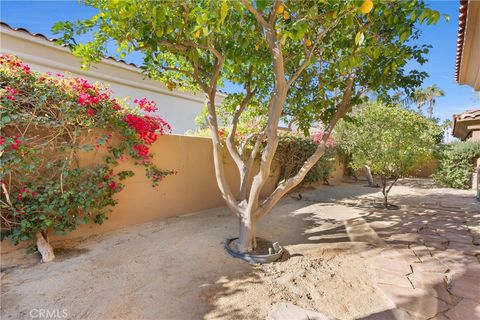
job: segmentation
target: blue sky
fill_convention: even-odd
[[[454,79],[456,46],[458,22],[459,1],[427,1],[430,7],[450,16],[449,24],[443,19],[435,26],[422,26],[423,35],[417,42],[421,44],[429,44],[433,46],[428,56],[429,62],[420,68],[428,72],[429,78],[425,81],[424,86],[435,84],[445,91],[445,97],[438,98],[434,112],[434,116],[442,119],[451,118],[453,113],[459,113],[467,109],[479,108],[480,102],[475,96],[471,88],[467,86],[459,86]],[[0,19],[15,28],[22,27],[34,33],[41,33],[49,37],[53,37],[50,30],[53,24],[58,21],[88,18],[95,13],[94,9],[80,4],[76,1],[9,1],[1,0],[0,5]],[[134,56],[129,59],[135,63],[142,64],[138,56]]]

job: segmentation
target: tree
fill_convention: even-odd
[[[430,85],[432,86],[427,87],[425,91],[425,102],[427,105],[427,114],[429,118],[433,118],[433,109],[435,105],[436,101],[436,98],[444,96],[444,91],[439,88],[435,85]]]
[[[441,129],[435,122],[422,116],[415,112],[396,106],[387,106],[380,103],[371,103],[361,108],[355,114],[350,121],[344,121],[337,128],[336,136],[342,146],[351,156],[351,164],[354,169],[359,169],[366,165],[370,167],[373,174],[380,176],[382,184],[382,193],[384,197],[384,206],[388,208],[388,194],[398,179],[407,175],[409,171],[422,161],[430,157],[435,145],[440,143]],[[394,182],[387,183],[390,178]]]
[[[441,125],[444,132],[444,135],[445,143],[449,143],[449,138],[451,134],[452,130],[453,122],[452,123],[451,119],[445,119],[442,123],[442,125]]]
[[[349,1],[249,1],[203,0],[183,2],[173,1],[109,1],[91,0],[86,3],[98,9],[98,14],[85,21],[57,23],[55,30],[63,32],[62,42],[72,48],[74,54],[83,57],[85,66],[99,61],[107,52],[107,41],[114,40],[122,56],[137,50],[143,53],[145,74],[151,78],[160,80],[170,88],[185,88],[202,91],[207,99],[209,127],[211,131],[216,178],[218,186],[228,207],[238,216],[240,222],[239,251],[248,252],[256,248],[256,223],[289,191],[300,183],[307,173],[325,152],[326,142],[336,124],[353,106],[362,102],[361,94],[367,90],[386,92],[392,88],[403,87],[407,90],[420,85],[426,74],[414,70],[408,73],[403,69],[410,59],[423,64],[427,47],[409,45],[407,38],[418,38],[417,22],[436,23],[440,17],[439,13],[426,7],[423,2],[378,2],[373,6],[372,1],[366,0],[365,4]],[[277,132],[279,121],[286,117],[294,117],[305,127],[314,120],[320,119],[326,122],[325,133],[314,154],[307,159],[296,175],[280,182],[271,195],[260,200],[260,193],[268,178],[279,139]],[[217,115],[216,95],[219,87],[227,81],[244,89],[230,98],[233,114],[229,132],[224,142],[240,173],[240,193],[235,195],[225,177],[221,153],[223,142],[220,136]],[[247,151],[239,147],[235,137],[238,123],[245,111],[254,108],[264,117],[265,125],[256,127],[249,137],[253,147]],[[93,40],[85,44],[75,43],[75,35],[94,32]],[[256,157],[260,154],[260,168],[251,181],[252,169]]]
[[[421,88],[416,90],[415,90],[411,98],[412,101],[416,104],[419,115],[423,113],[423,106],[425,105],[426,101],[426,90]]]

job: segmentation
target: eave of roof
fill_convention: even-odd
[[[457,39],[456,63],[455,72],[455,78],[458,83],[459,80],[461,63],[462,61],[463,49],[464,45],[465,33],[467,17],[468,5],[468,0],[460,0],[459,15],[459,23]]]
[[[34,33],[25,28],[19,27],[21,28],[14,28],[12,27],[8,24],[2,21],[0,21],[0,25],[5,27],[13,31],[22,32],[26,33],[31,36],[35,37],[54,43],[58,40],[54,38],[49,38],[43,34],[39,33]],[[119,59],[116,58],[112,56],[107,56],[109,57],[105,57],[105,59],[113,60],[113,61],[134,67],[139,69],[139,66],[133,63],[126,62],[125,60]]]
[[[54,38],[49,38],[43,34],[39,33],[34,33],[25,28],[19,27],[21,28],[14,28],[12,27],[8,24],[2,21],[0,21],[0,25],[5,27],[13,31],[22,32],[23,32],[33,37],[36,37],[49,42],[54,43],[58,40]],[[112,56],[107,56],[109,57],[105,57],[105,59],[111,60],[117,63],[121,63],[121,64],[136,68],[139,72],[143,72],[142,71],[139,66],[133,63],[126,62],[125,60],[119,59],[116,58]],[[228,93],[221,90],[217,90],[217,95],[221,97],[225,97],[229,94]]]
[[[465,126],[464,123],[468,123],[471,121],[476,121],[480,120],[480,109],[475,109],[473,110],[468,110],[460,114],[457,114],[453,115],[453,126],[452,135],[463,140],[468,133],[469,133],[467,129],[465,128],[460,128],[460,126]]]

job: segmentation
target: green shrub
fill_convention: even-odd
[[[439,155],[439,167],[433,176],[436,182],[441,185],[454,188],[465,189],[470,188],[470,180],[475,168],[475,159],[480,157],[480,142],[476,141],[468,141],[464,142],[458,142],[445,145],[442,148]]]
[[[303,164],[315,151],[317,147],[317,143],[312,138],[291,134],[280,135],[279,144],[274,158],[278,161],[280,168],[280,176],[279,181],[292,177],[297,173]],[[307,174],[301,184],[309,184],[322,181],[327,184],[334,167],[336,150],[333,143],[327,145],[326,152]]]

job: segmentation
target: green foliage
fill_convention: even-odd
[[[161,170],[154,165],[148,146],[169,127],[165,121],[140,113],[142,107],[145,111],[154,109],[153,102],[143,99],[138,102],[138,108],[130,107],[111,97],[108,90],[79,78],[66,78],[60,74],[53,76],[30,71],[29,67],[13,56],[0,55],[0,99],[1,109],[0,126],[2,130],[0,137],[1,218],[2,238],[7,235],[15,244],[24,240],[35,241],[35,233],[53,230],[58,233],[66,233],[75,229],[77,225],[92,222],[100,224],[107,218],[106,214],[117,202],[114,196],[124,188],[121,181],[133,175],[132,171],[114,171],[116,165],[127,156],[133,158],[135,163],[144,167],[153,184],[157,185],[162,178],[174,172],[170,170]],[[82,160],[94,151],[100,161],[87,167]]]
[[[471,177],[476,165],[475,160],[480,157],[480,142],[471,140],[464,142],[459,142],[443,145],[439,154],[439,165],[437,170],[433,176],[436,182],[443,186],[462,189],[470,188]]]
[[[355,112],[349,122],[344,119],[338,127],[335,136],[341,147],[351,158],[351,166],[356,170],[368,165],[374,175],[378,175],[384,178],[397,178],[406,176],[408,172],[421,162],[432,157],[432,153],[436,145],[440,142],[442,132],[440,127],[433,121],[422,116],[415,112],[395,106],[386,106],[379,103],[373,103],[364,106]]]
[[[314,153],[317,148],[317,144],[312,138],[303,136],[296,134],[282,134],[279,138],[279,144],[275,156],[276,161],[280,167],[280,181],[287,179],[295,175],[299,170],[305,161]],[[309,184],[319,182],[327,183],[334,168],[336,151],[334,146],[330,145],[326,150],[324,155],[307,174],[302,182],[304,184]]]
[[[426,74],[415,70],[407,71],[405,67],[411,59],[423,65],[429,47],[414,45],[411,40],[419,39],[418,25],[424,23],[431,24],[439,21],[440,13],[427,7],[423,1],[375,1],[372,11],[361,11],[362,1],[313,0],[309,1],[283,1],[283,13],[274,12],[274,1],[250,1],[266,20],[273,20],[275,36],[281,44],[286,80],[295,78],[303,62],[308,62],[298,78],[289,89],[287,102],[282,113],[285,122],[295,121],[301,129],[308,130],[312,123],[319,121],[328,121],[338,109],[338,103],[346,89],[347,77],[354,75],[355,80],[351,103],[355,105],[363,103],[362,93],[371,90],[385,97],[392,88],[409,92],[420,85]],[[134,51],[141,51],[144,57],[143,68],[147,76],[165,83],[169,89],[180,88],[207,91],[213,76],[219,71],[219,84],[229,82],[244,90],[249,86],[257,92],[246,110],[253,109],[252,114],[267,116],[268,102],[274,91],[274,75],[272,71],[272,57],[262,29],[244,4],[238,1],[201,0],[191,1],[118,1],[88,0],[84,2],[97,9],[99,13],[89,19],[75,22],[62,22],[55,25],[54,32],[62,34],[61,41],[72,49],[74,54],[83,58],[85,68],[109,54],[107,43],[112,40],[116,44],[120,58]],[[77,43],[75,37],[91,32],[95,33],[94,40],[87,43]],[[225,60],[220,70],[216,70],[219,55]],[[234,100],[240,97],[228,97]]]

